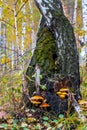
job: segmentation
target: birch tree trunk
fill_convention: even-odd
[[[20,61],[20,57],[19,59],[20,55],[20,50],[19,41],[18,28],[17,15],[16,4],[17,6],[17,0],[13,5],[14,15],[15,27],[16,40],[17,50],[17,54],[16,67],[18,66],[18,61]]]
[[[32,54],[34,51],[34,49],[36,45],[36,40],[35,42],[36,37],[34,29],[34,21],[32,16],[34,12],[33,11],[32,1],[27,2],[29,3],[30,16],[32,21],[31,20],[30,26],[32,29],[31,37],[32,41]]]
[[[83,30],[87,32],[87,1],[86,0],[82,0],[82,11],[83,15],[82,13],[83,17]],[[86,42],[87,44],[87,34],[85,34],[84,38],[84,42]]]
[[[75,0],[74,5],[74,14],[73,19],[73,23],[76,24],[76,19],[77,7],[77,0]]]
[[[6,71],[7,67],[6,56],[7,58],[6,46],[7,46],[6,43],[6,27],[5,24],[3,29],[4,33],[4,38],[3,36],[4,42],[4,50],[5,58],[5,62],[3,68],[4,71]]]
[[[28,81],[29,91],[30,96],[32,96],[33,92],[36,91],[35,88],[35,83],[33,82],[32,81],[33,80],[32,77],[35,73],[35,69],[36,65],[38,65],[40,69],[40,74],[41,74],[43,78],[40,83],[43,85],[44,84],[46,84],[46,89],[44,93],[40,87],[40,92],[39,94],[45,97],[50,105],[50,109],[56,113],[62,113],[68,109],[68,102],[67,98],[63,100],[58,96],[55,93],[61,89],[59,88],[67,86],[70,90],[70,92],[76,93],[75,94],[76,101],[77,100],[81,98],[80,91],[80,83],[79,64],[79,60],[77,48],[74,33],[73,28],[69,21],[65,16],[63,12],[62,4],[60,0],[56,0],[52,1],[48,0],[49,1],[43,0],[35,0],[36,5],[38,8],[42,16],[40,23],[38,32],[37,37],[36,47],[32,58],[27,71],[27,76],[29,76],[29,78],[27,79],[32,79],[31,81],[30,80]],[[62,83],[62,86],[60,84],[59,86],[60,79]]]
[[[2,24],[0,20],[0,47],[1,46],[2,46],[2,36],[1,33],[2,35],[1,29],[2,31]],[[0,7],[0,19],[2,18],[2,7]],[[0,56],[0,61],[1,63],[2,56]],[[2,70],[2,64],[0,67],[0,70]],[[0,50],[2,53],[2,48]]]
[[[85,32],[84,35],[80,36],[79,37],[80,44],[81,42],[82,44],[81,43],[82,47],[80,55],[80,64],[83,66],[87,66],[87,1],[86,0],[82,0],[82,13],[83,25],[82,30]]]

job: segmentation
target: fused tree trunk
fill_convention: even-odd
[[[79,64],[79,59],[77,49],[73,28],[68,20],[65,16],[63,12],[62,4],[60,0],[35,0],[36,5],[40,12],[42,16],[40,23],[38,32],[37,37],[36,47],[33,55],[30,62],[27,72],[27,75],[30,77],[27,79],[32,79],[32,75],[36,74],[35,73],[35,67],[38,65],[40,69],[40,73],[42,76],[43,77],[40,82],[41,85],[46,84],[46,89],[45,91],[40,88],[40,92],[39,94],[43,96],[47,101],[50,105],[50,110],[51,110],[56,113],[64,113],[68,108],[68,98],[62,99],[57,95],[56,94],[60,89],[61,88],[69,88],[70,92],[72,92],[75,94],[75,98],[78,100],[80,97],[81,99],[80,90],[80,83]],[[31,97],[36,89],[35,87],[36,87],[34,82],[29,80],[28,83],[29,89],[29,93]]]

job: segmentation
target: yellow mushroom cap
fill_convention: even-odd
[[[41,96],[36,95],[36,96],[31,97],[30,100],[43,100],[45,99]]]
[[[66,91],[69,92],[69,89],[67,88],[61,88],[60,91],[62,92]]]
[[[42,108],[50,107],[50,105],[46,103],[44,103],[39,106]]]
[[[59,91],[55,94],[61,95],[63,93]]]
[[[67,95],[68,97],[68,93],[64,92],[62,92],[63,95]]]
[[[31,103],[37,105],[41,103],[41,102],[36,101],[32,100],[31,99]]]

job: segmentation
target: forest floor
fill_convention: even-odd
[[[73,114],[67,113],[67,114],[66,118],[63,114],[57,115],[59,116],[54,116],[49,112],[45,109],[42,109],[37,107],[30,109],[26,108],[25,105],[25,104],[20,105],[22,102],[22,86],[21,73],[16,72],[14,73],[4,73],[4,74],[0,76],[0,129],[3,130],[41,130],[87,130],[87,102],[85,105],[83,104],[80,105],[82,111],[81,114],[85,116],[86,120],[83,122],[81,118],[78,117],[78,113],[74,112]],[[81,71],[81,92],[83,100],[83,102],[87,100],[87,72],[85,68],[81,68],[80,73]]]

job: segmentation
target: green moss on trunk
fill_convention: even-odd
[[[72,83],[72,89],[76,94],[78,99],[80,96],[80,83],[79,64],[79,60],[77,48],[74,33],[73,28],[68,20],[64,15],[62,10],[62,7],[60,1],[58,1],[60,6],[59,7],[58,5],[59,10],[57,12],[57,5],[55,4],[56,8],[51,8],[53,4],[50,6],[46,5],[46,8],[49,8],[49,10],[46,10],[48,15],[49,21],[50,19],[50,24],[48,25],[46,20],[48,20],[43,15],[43,10],[44,6],[40,8],[42,8],[43,9],[39,11],[42,13],[42,19],[40,23],[39,29],[37,37],[37,41],[35,50],[32,58],[30,64],[30,66],[27,71],[27,75],[31,77],[32,79],[32,76],[35,72],[35,68],[36,64],[38,64],[40,68],[41,72],[42,77],[43,75],[43,80],[40,82],[42,83],[44,79],[46,83],[46,78],[51,77],[49,78],[54,78],[56,74],[57,75],[66,78],[66,77],[70,78],[70,79]],[[29,80],[29,86],[30,86],[35,89],[35,84],[31,85],[31,83]],[[49,17],[49,16],[49,12],[52,16],[51,20]],[[45,4],[45,0],[41,1]],[[49,4],[51,4],[50,0],[49,2],[48,0]],[[56,1],[54,1],[55,3],[56,3]],[[61,9],[59,8],[60,7],[61,7]],[[34,0],[36,1],[38,0]],[[52,10],[53,9],[55,10]]]

